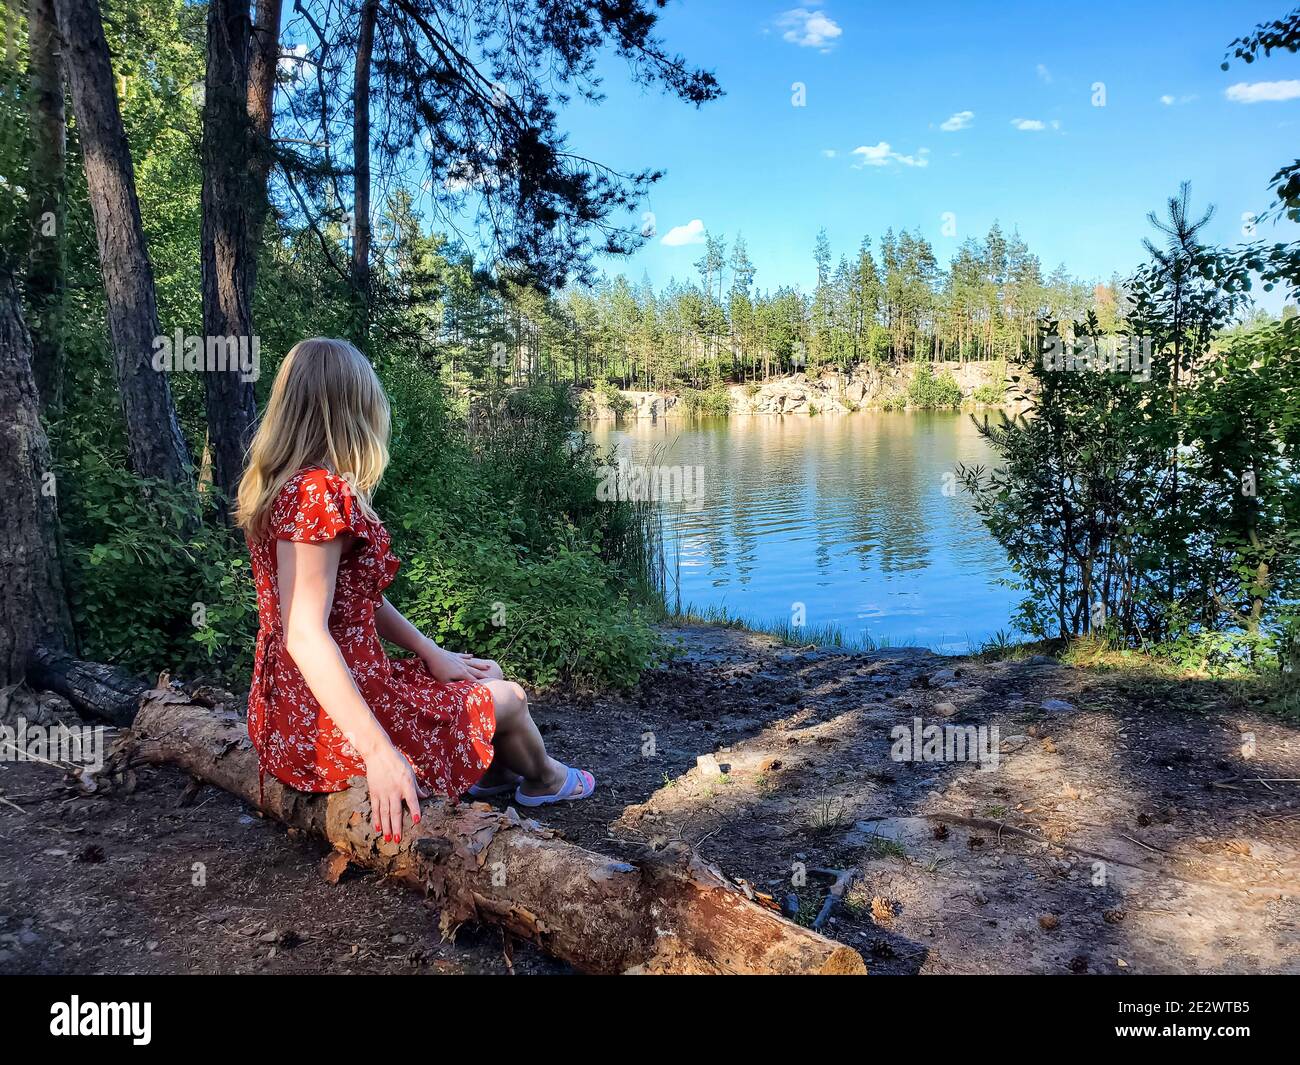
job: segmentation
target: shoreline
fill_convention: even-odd
[[[665,412],[630,415],[630,421],[689,421],[708,418],[725,419],[760,419],[794,417],[847,417],[863,414],[959,414],[986,411],[1004,411],[1010,414],[1024,410],[1023,406],[1009,403],[980,403],[966,402],[956,406],[902,406],[864,405],[852,410],[764,412],[746,411],[730,411],[725,413],[693,412],[674,408]],[[623,425],[629,420],[629,415],[608,413],[598,416],[584,415],[580,420],[583,425]]]
[[[703,390],[686,387],[652,390],[626,389],[607,382],[577,392],[585,421],[597,422],[708,416],[851,414],[862,411],[977,410],[997,409],[1017,411],[1027,408],[1024,400],[1008,401],[1007,363],[1000,361],[974,363],[917,362],[883,366],[860,366],[849,372],[829,371],[813,376],[803,372],[772,377],[760,382],[720,383]]]

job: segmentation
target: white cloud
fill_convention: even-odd
[[[821,10],[812,11],[801,7],[786,11],[776,18],[776,25],[785,31],[782,36],[784,40],[802,47],[818,48],[824,52],[830,49],[843,32],[840,26]]]
[[[1225,95],[1228,100],[1240,103],[1275,102],[1284,101],[1300,97],[1300,79],[1279,81],[1247,83],[1243,82],[1232,85],[1225,90]]]
[[[1036,65],[1036,75],[1045,83],[1050,84],[1053,80],[1050,70],[1044,64],[1040,63]]]
[[[1177,96],[1170,94],[1164,94],[1159,99],[1161,104],[1168,106],[1180,105],[1192,102],[1198,98],[1196,94],[1192,94]]]
[[[663,244],[669,246],[680,246],[704,243],[706,229],[701,219],[693,219],[687,224],[673,227],[662,239]]]
[[[974,115],[973,111],[965,110],[953,114],[940,125],[940,129],[947,132],[959,131],[968,127],[973,119]]]
[[[914,155],[903,155],[892,150],[888,142],[882,141],[873,146],[860,146],[852,150],[853,155],[859,157],[858,168],[869,166],[883,167],[896,162],[903,166],[925,168],[928,164],[929,148],[922,148]]]
[[[883,141],[874,146],[860,146],[854,149],[852,154],[862,157],[860,165],[884,165],[889,161],[890,145]]]
[[[826,159],[835,159],[838,153],[836,149],[823,149],[821,153]]]
[[[1039,120],[1019,118],[1013,118],[1010,123],[1018,130],[1025,131],[1041,131],[1046,128],[1046,124]]]

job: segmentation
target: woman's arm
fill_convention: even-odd
[[[276,544],[281,613],[286,649],[321,707],[358,752],[365,763],[376,830],[384,832],[386,838],[400,838],[404,802],[417,822],[419,818],[418,788],[410,765],[395,747],[362,696],[328,627],[338,565],[345,545],[343,536],[318,544],[278,540]]]
[[[436,680],[445,683],[461,680],[483,680],[488,676],[490,663],[470,656],[457,654],[447,651],[425,636],[385,598],[375,613],[376,627],[381,637],[398,647],[411,651],[421,659]]]
[[[375,611],[376,626],[380,636],[390,643],[418,655],[437,645],[430,639],[426,637],[395,608],[386,597],[382,597],[381,605]]]

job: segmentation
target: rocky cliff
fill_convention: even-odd
[[[726,386],[732,415],[782,415],[843,414],[862,409],[908,409],[907,390],[918,366],[906,364],[897,368],[861,367],[849,374],[831,372],[813,376],[803,373],[740,385]],[[611,404],[606,397],[591,391],[582,397],[595,420],[612,420],[621,415],[625,420],[685,417],[688,413],[687,405],[677,393],[628,390],[617,393],[621,399]],[[1009,403],[987,402],[1003,389],[1005,369],[1002,363],[953,363],[940,363],[929,367],[935,377],[948,373],[960,389],[962,406],[980,405],[1003,406]]]

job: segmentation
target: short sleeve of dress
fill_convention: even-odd
[[[358,527],[354,494],[345,480],[323,469],[314,469],[299,473],[282,488],[273,505],[270,518],[271,532],[274,538],[298,542],[319,543],[331,540],[343,533],[365,535]]]

